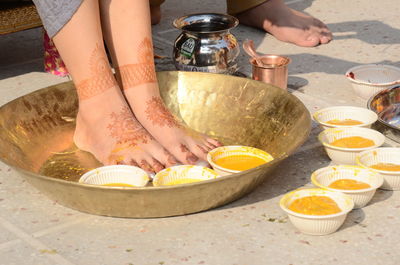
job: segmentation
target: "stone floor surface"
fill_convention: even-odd
[[[17,173],[4,164],[0,163],[0,265],[38,264],[42,265],[65,264],[85,265],[90,264],[150,264],[159,265],[182,264],[212,264],[216,265],[301,264],[400,264],[400,192],[378,190],[371,203],[362,209],[352,211],[341,228],[336,233],[325,236],[310,236],[299,233],[290,223],[278,205],[279,199],[288,191],[304,186],[310,186],[310,174],[316,169],[329,165],[330,161],[316,137],[320,129],[314,124],[309,140],[297,152],[279,166],[272,176],[252,193],[237,201],[220,208],[200,213],[177,217],[154,219],[124,219],[90,215],[66,208],[50,200],[24,181]],[[323,20],[333,32],[334,40],[330,44],[312,48],[304,48],[281,42],[258,30],[239,25],[233,32],[239,40],[254,39],[259,53],[286,54],[293,60],[289,68],[289,91],[303,101],[311,113],[323,107],[337,105],[366,106],[366,101],[356,97],[344,75],[347,69],[360,64],[381,63],[400,67],[400,6],[397,0],[356,0],[352,1],[294,0],[286,2],[291,7],[313,15]],[[41,29],[33,29],[0,37],[0,105],[38,89],[69,80],[43,73]],[[168,0],[164,6],[161,24],[153,27],[154,42],[157,54],[168,57],[158,62],[158,70],[174,70],[171,59],[173,41],[179,33],[171,24],[173,19],[182,15],[197,12],[225,12],[225,1],[199,0],[186,1]],[[240,71],[250,77],[248,58],[242,50],[239,60]]]

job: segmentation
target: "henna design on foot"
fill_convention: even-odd
[[[201,150],[202,150],[203,153],[207,154],[208,152],[204,147],[198,144],[196,146]]]
[[[117,72],[120,76],[119,77],[122,82],[123,89],[127,89],[143,84],[149,83],[153,83],[157,82],[156,74],[155,69],[152,44],[150,38],[145,38],[140,44],[138,48],[139,52],[138,63],[134,64],[130,64],[117,67]]]
[[[112,121],[107,127],[110,131],[110,136],[115,139],[119,145],[126,144],[130,147],[135,146],[139,143],[149,143],[147,142],[153,138],[149,135],[146,131],[134,117],[129,108],[130,107],[123,107],[119,113],[112,112],[110,116]]]
[[[102,50],[102,48],[98,43],[95,49],[92,53],[90,57],[89,65],[90,69],[90,78],[84,80],[77,83],[76,87],[79,99],[82,100],[88,99],[97,95],[109,89],[118,85],[113,75],[107,58]]]
[[[200,159],[194,155],[194,154],[190,152],[188,148],[183,144],[181,144],[180,147],[181,152],[186,154],[186,160],[191,163],[194,163],[198,161]]]
[[[141,168],[146,171],[151,172],[153,172],[154,171],[150,165],[148,164],[146,160],[142,160],[140,163],[140,168]]]
[[[164,153],[167,157],[167,162],[172,165],[178,164],[179,162],[166,150],[164,150]]]
[[[146,102],[147,107],[146,108],[145,112],[147,116],[147,119],[151,121],[153,125],[157,125],[161,127],[168,126],[169,128],[176,127],[180,127],[179,123],[169,110],[167,109],[162,100],[160,97],[153,96],[150,100]]]
[[[157,172],[158,172],[164,169],[164,167],[160,162],[153,158],[152,157],[151,167]]]
[[[131,159],[130,164],[130,165],[138,167],[141,167],[139,165],[135,160]]]

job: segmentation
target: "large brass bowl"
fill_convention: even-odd
[[[76,182],[81,174],[99,164],[90,154],[76,149],[73,144],[72,137],[75,125],[74,121],[78,106],[77,98],[73,84],[68,82],[42,89],[12,101],[0,108],[0,159],[18,171],[34,186],[52,199],[65,206],[88,213],[109,216],[142,218],[180,215],[202,211],[226,204],[243,196],[251,191],[267,178],[271,170],[305,141],[310,132],[311,122],[309,113],[303,104],[294,96],[279,88],[260,82],[232,76],[190,72],[159,72],[158,78],[163,98],[170,109],[191,128],[218,138],[225,144],[238,144],[258,147],[272,154],[276,158],[273,162],[241,173],[203,182],[169,187],[121,188],[114,188],[81,184]]]

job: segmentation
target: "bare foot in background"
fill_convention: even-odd
[[[315,18],[290,8],[281,0],[269,0],[262,4],[237,15],[237,17],[242,24],[262,29],[271,34],[279,40],[295,44],[299,46],[308,47],[313,47],[322,44],[329,43],[332,39],[332,34],[325,24],[319,20]]]

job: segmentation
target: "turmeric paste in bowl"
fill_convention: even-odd
[[[280,206],[288,215],[289,219],[293,225],[303,233],[313,235],[325,235],[335,232],[343,223],[347,215],[354,207],[354,202],[350,197],[340,192],[336,192],[323,189],[300,189],[288,193],[283,196],[280,201]]]
[[[308,215],[327,215],[339,213],[341,210],[337,204],[334,200],[327,196],[320,196],[312,195],[314,196],[309,196],[297,199],[291,203],[288,209],[295,212]]]
[[[371,186],[365,182],[352,179],[339,179],[329,184],[329,186],[328,187],[333,189],[346,190],[357,190],[370,188]]]
[[[273,156],[263,150],[252,147],[244,146],[222,146],[214,149],[209,152],[207,156],[207,160],[215,171],[221,175],[227,175],[251,169],[260,166],[273,160]]]
[[[355,158],[358,153],[367,150],[381,146],[385,140],[385,136],[381,133],[375,130],[361,127],[351,127],[347,128],[332,128],[322,131],[318,136],[319,141],[323,144],[325,150],[330,158],[335,164],[354,165],[356,164]]]
[[[369,167],[377,170],[388,171],[399,171],[400,173],[400,164],[388,163],[378,163],[376,164],[372,165]]]
[[[360,121],[351,119],[344,119],[342,120],[334,119],[326,122],[326,123],[331,125],[346,126],[361,125],[364,124]]]
[[[313,119],[324,129],[332,128],[357,127],[361,127],[370,128],[373,123],[377,121],[378,115],[374,112],[369,109],[351,106],[335,106],[326,108],[316,111],[313,115]]]
[[[383,178],[374,172],[358,166],[341,165],[337,166],[330,166],[318,169],[311,174],[311,182],[317,187],[329,190],[343,193],[351,197],[354,202],[354,208],[362,208],[371,200],[376,191],[383,183]]]
[[[363,167],[373,171],[377,173],[383,177],[384,181],[380,189],[393,190],[400,190],[400,148],[383,147],[364,151],[357,155],[356,160],[357,164]]]

